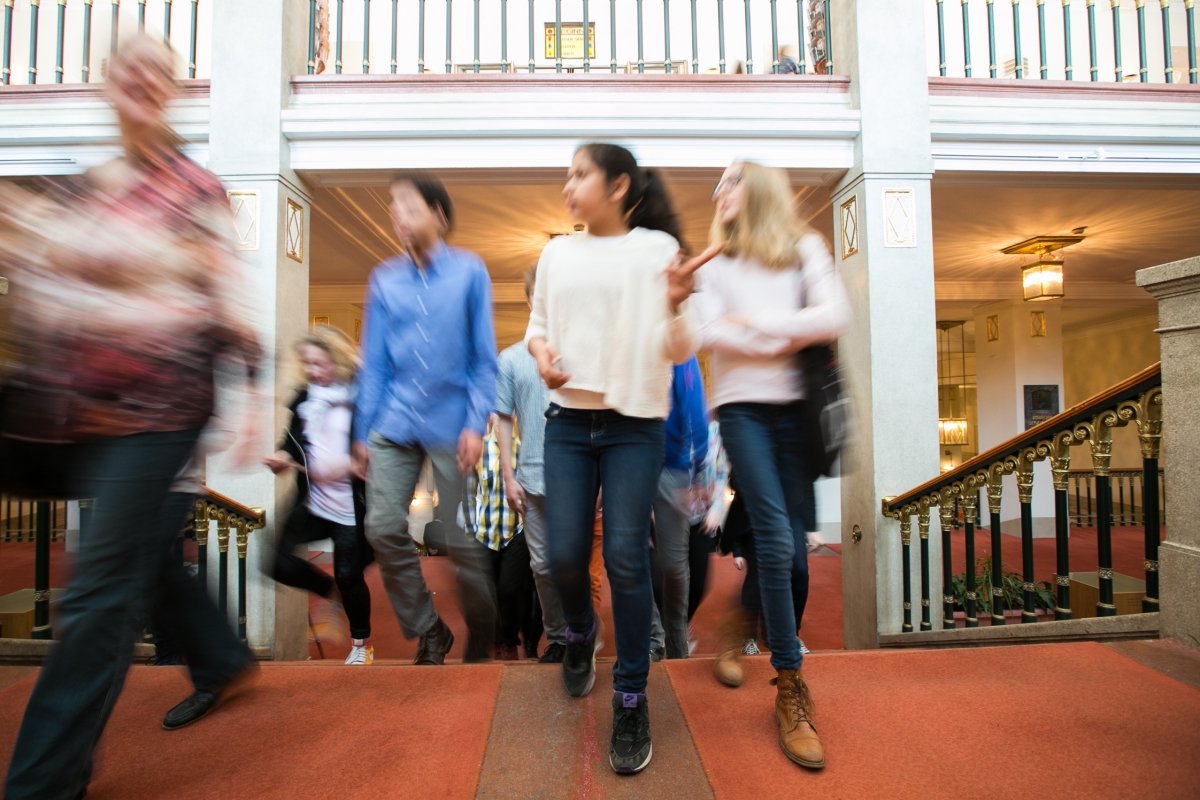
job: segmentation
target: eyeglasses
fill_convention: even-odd
[[[740,173],[723,179],[715,186],[710,199],[714,202],[720,194],[724,191],[730,190],[739,184],[743,176]]]

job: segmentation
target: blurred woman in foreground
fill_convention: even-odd
[[[710,240],[728,242],[724,252],[699,270],[696,309],[700,318],[702,349],[712,350],[713,398],[726,451],[748,514],[758,562],[762,610],[778,689],[776,707],[780,746],[791,761],[812,769],[825,766],[824,750],[812,724],[812,700],[801,674],[802,659],[793,593],[793,581],[806,601],[808,576],[804,515],[807,500],[802,419],[805,400],[797,353],[806,347],[835,341],[848,323],[848,302],[836,274],[829,250],[821,237],[806,230],[795,216],[792,194],[785,173],[750,162],[731,164],[713,192],[716,209]],[[718,679],[731,686],[740,685],[743,673],[736,659],[748,634],[734,617],[725,621],[714,670]]]
[[[69,197],[51,199],[0,185],[0,256],[13,271],[14,310],[8,322],[16,362],[0,390],[0,490],[30,497],[94,497],[94,518],[80,544],[74,580],[57,613],[58,645],[49,653],[27,706],[5,784],[6,799],[72,800],[85,795],[92,768],[92,753],[120,692],[149,602],[160,603],[187,659],[197,691],[182,710],[184,723],[200,717],[253,661],[198,585],[167,565],[166,553],[185,520],[161,518],[171,481],[188,460],[213,410],[214,364],[221,354],[241,357],[251,382],[260,350],[234,298],[245,295],[229,238],[233,230],[225,192],[217,179],[183,155],[165,116],[175,92],[176,59],[167,47],[144,35],[128,40],[110,65],[107,89],[118,118],[125,155],[84,175]]]

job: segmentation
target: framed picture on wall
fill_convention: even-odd
[[[1060,412],[1059,397],[1059,387],[1055,385],[1024,385],[1024,400],[1025,426],[1027,430],[1051,418]]]
[[[323,325],[327,326],[330,325],[330,317],[326,315],[320,316],[312,316],[312,326],[314,329],[318,326]]]

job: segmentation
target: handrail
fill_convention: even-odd
[[[218,604],[222,615],[226,615],[228,604],[228,556],[230,529],[234,528],[238,563],[237,592],[238,634],[244,641],[247,637],[246,609],[247,601],[247,555],[250,531],[266,526],[266,510],[260,507],[248,507],[203,485],[203,493],[194,504],[193,528],[197,542],[198,560],[198,575],[201,583],[207,583],[208,538],[210,523],[216,521],[219,554],[218,567]]]
[[[905,505],[931,492],[953,484],[977,471],[983,466],[1034,445],[1046,438],[1055,429],[1074,425],[1089,419],[1105,406],[1119,403],[1137,396],[1148,389],[1161,383],[1161,361],[1061,413],[999,444],[956,467],[903,494],[886,499],[884,503],[884,515],[896,514]]]
[[[901,495],[882,499],[882,514],[900,522],[903,572],[903,632],[912,632],[911,517],[917,515],[920,540],[921,631],[931,630],[929,534],[932,508],[937,506],[941,524],[943,559],[943,627],[954,628],[955,605],[963,606],[967,627],[977,627],[977,603],[990,613],[991,625],[1005,625],[1004,607],[1021,604],[1021,622],[1037,622],[1039,605],[1061,619],[1072,619],[1068,494],[1072,446],[1089,444],[1095,488],[1099,600],[1095,606],[1097,616],[1115,616],[1111,533],[1113,502],[1111,461],[1114,429],[1134,423],[1137,427],[1143,459],[1143,506],[1146,588],[1141,609],[1146,612],[1159,611],[1157,554],[1160,534],[1159,471],[1163,420],[1162,411],[1161,362],[1156,364]],[[1052,600],[1034,581],[1033,512],[1034,462],[1050,460],[1053,484],[1056,551],[1055,593]],[[1023,575],[1016,577],[1020,596],[1012,586],[1014,577],[1003,572],[1001,518],[1004,476],[1014,474],[1019,495]],[[986,487],[991,537],[991,571],[979,580],[990,587],[981,600],[976,593],[975,529],[982,516],[978,491]],[[952,571],[951,536],[960,507],[963,517],[966,570],[959,598],[950,593],[955,581]]]
[[[203,488],[207,499],[210,503],[237,516],[243,517],[255,527],[264,527],[266,520],[266,510],[260,507],[248,507],[205,486]]]

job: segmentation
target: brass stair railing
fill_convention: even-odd
[[[203,487],[204,494],[198,497],[194,506],[193,528],[197,544],[198,577],[203,585],[207,585],[208,542],[211,523],[215,522],[219,555],[218,578],[218,606],[223,616],[227,616],[228,602],[228,557],[230,530],[234,531],[238,563],[237,580],[237,621],[239,638],[246,641],[246,609],[247,575],[246,560],[250,531],[264,527],[267,514],[263,508],[245,506],[207,487]]]
[[[1158,551],[1161,523],[1159,501],[1159,459],[1162,435],[1161,364],[1156,364],[912,490],[883,500],[883,515],[900,521],[903,570],[903,632],[912,632],[911,540],[912,516],[916,515],[920,541],[921,607],[920,631],[931,631],[929,537],[931,508],[938,508],[942,532],[944,628],[954,629],[955,597],[949,592],[952,585],[951,533],[957,503],[963,510],[966,558],[964,607],[967,627],[978,627],[974,545],[978,490],[986,489],[991,520],[992,558],[990,611],[992,625],[1004,625],[1000,519],[1003,475],[1015,473],[1021,512],[1023,622],[1036,622],[1036,586],[1034,581],[1032,496],[1035,462],[1050,459],[1055,499],[1056,571],[1055,620],[1071,619],[1069,541],[1070,514],[1068,493],[1072,447],[1088,443],[1091,452],[1094,482],[1099,587],[1098,616],[1115,616],[1111,536],[1113,501],[1111,482],[1112,430],[1133,423],[1137,427],[1143,459],[1144,487],[1141,514],[1144,523],[1146,592],[1142,602],[1143,612],[1159,611]]]

